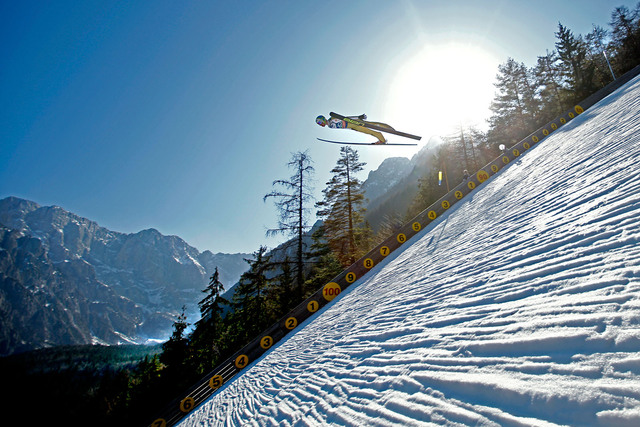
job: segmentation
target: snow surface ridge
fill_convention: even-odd
[[[254,425],[343,425],[355,426],[426,425],[640,425],[640,175],[640,119],[640,77],[631,82],[569,123],[488,181],[481,190],[469,195],[412,239],[411,245],[397,251],[279,343],[184,419],[181,426]]]

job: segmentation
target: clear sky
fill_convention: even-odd
[[[258,1],[28,1],[0,2],[0,198],[13,195],[45,205],[58,205],[114,231],[129,233],[152,227],[167,235],[178,235],[203,252],[253,252],[263,244],[273,248],[286,238],[265,238],[265,230],[278,224],[272,201],[262,202],[275,180],[289,178],[292,171],[285,166],[294,152],[308,150],[316,168],[315,189],[318,199],[339,156],[339,146],[318,142],[317,137],[342,140],[368,140],[352,131],[322,129],[315,124],[315,116],[333,111],[347,115],[366,113],[371,120],[385,122],[405,132],[421,135],[423,145],[432,136],[451,134],[460,123],[483,126],[494,91],[493,83],[498,66],[510,57],[531,66],[554,45],[558,21],[577,34],[587,34],[594,24],[607,28],[615,6],[635,7],[635,0],[529,1],[479,0]],[[367,165],[362,180],[388,156],[411,156],[420,148],[364,147],[357,150]]]

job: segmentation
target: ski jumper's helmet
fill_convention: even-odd
[[[323,127],[327,125],[327,121],[325,117],[321,115],[316,118],[316,123],[321,126]]]

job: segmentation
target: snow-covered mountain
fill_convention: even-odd
[[[12,197],[0,200],[0,316],[3,327],[0,343],[0,354],[4,355],[19,351],[57,345],[98,343],[115,344],[168,338],[177,314],[186,306],[188,313],[198,313],[197,303],[214,270],[218,266],[222,283],[234,284],[246,267],[244,260],[247,254],[213,254],[208,251],[201,253],[177,236],[164,236],[153,228],[132,234],[114,232],[56,206],[43,207],[34,202]]]
[[[256,425],[317,425],[388,426],[393,425],[640,426],[640,118],[640,77],[635,79],[564,126],[470,194],[373,269],[234,378],[182,421],[181,426]]]

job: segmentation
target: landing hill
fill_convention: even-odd
[[[303,324],[183,420],[181,426],[254,425],[488,425],[640,425],[640,121],[640,78],[635,79],[554,133],[449,210]]]

